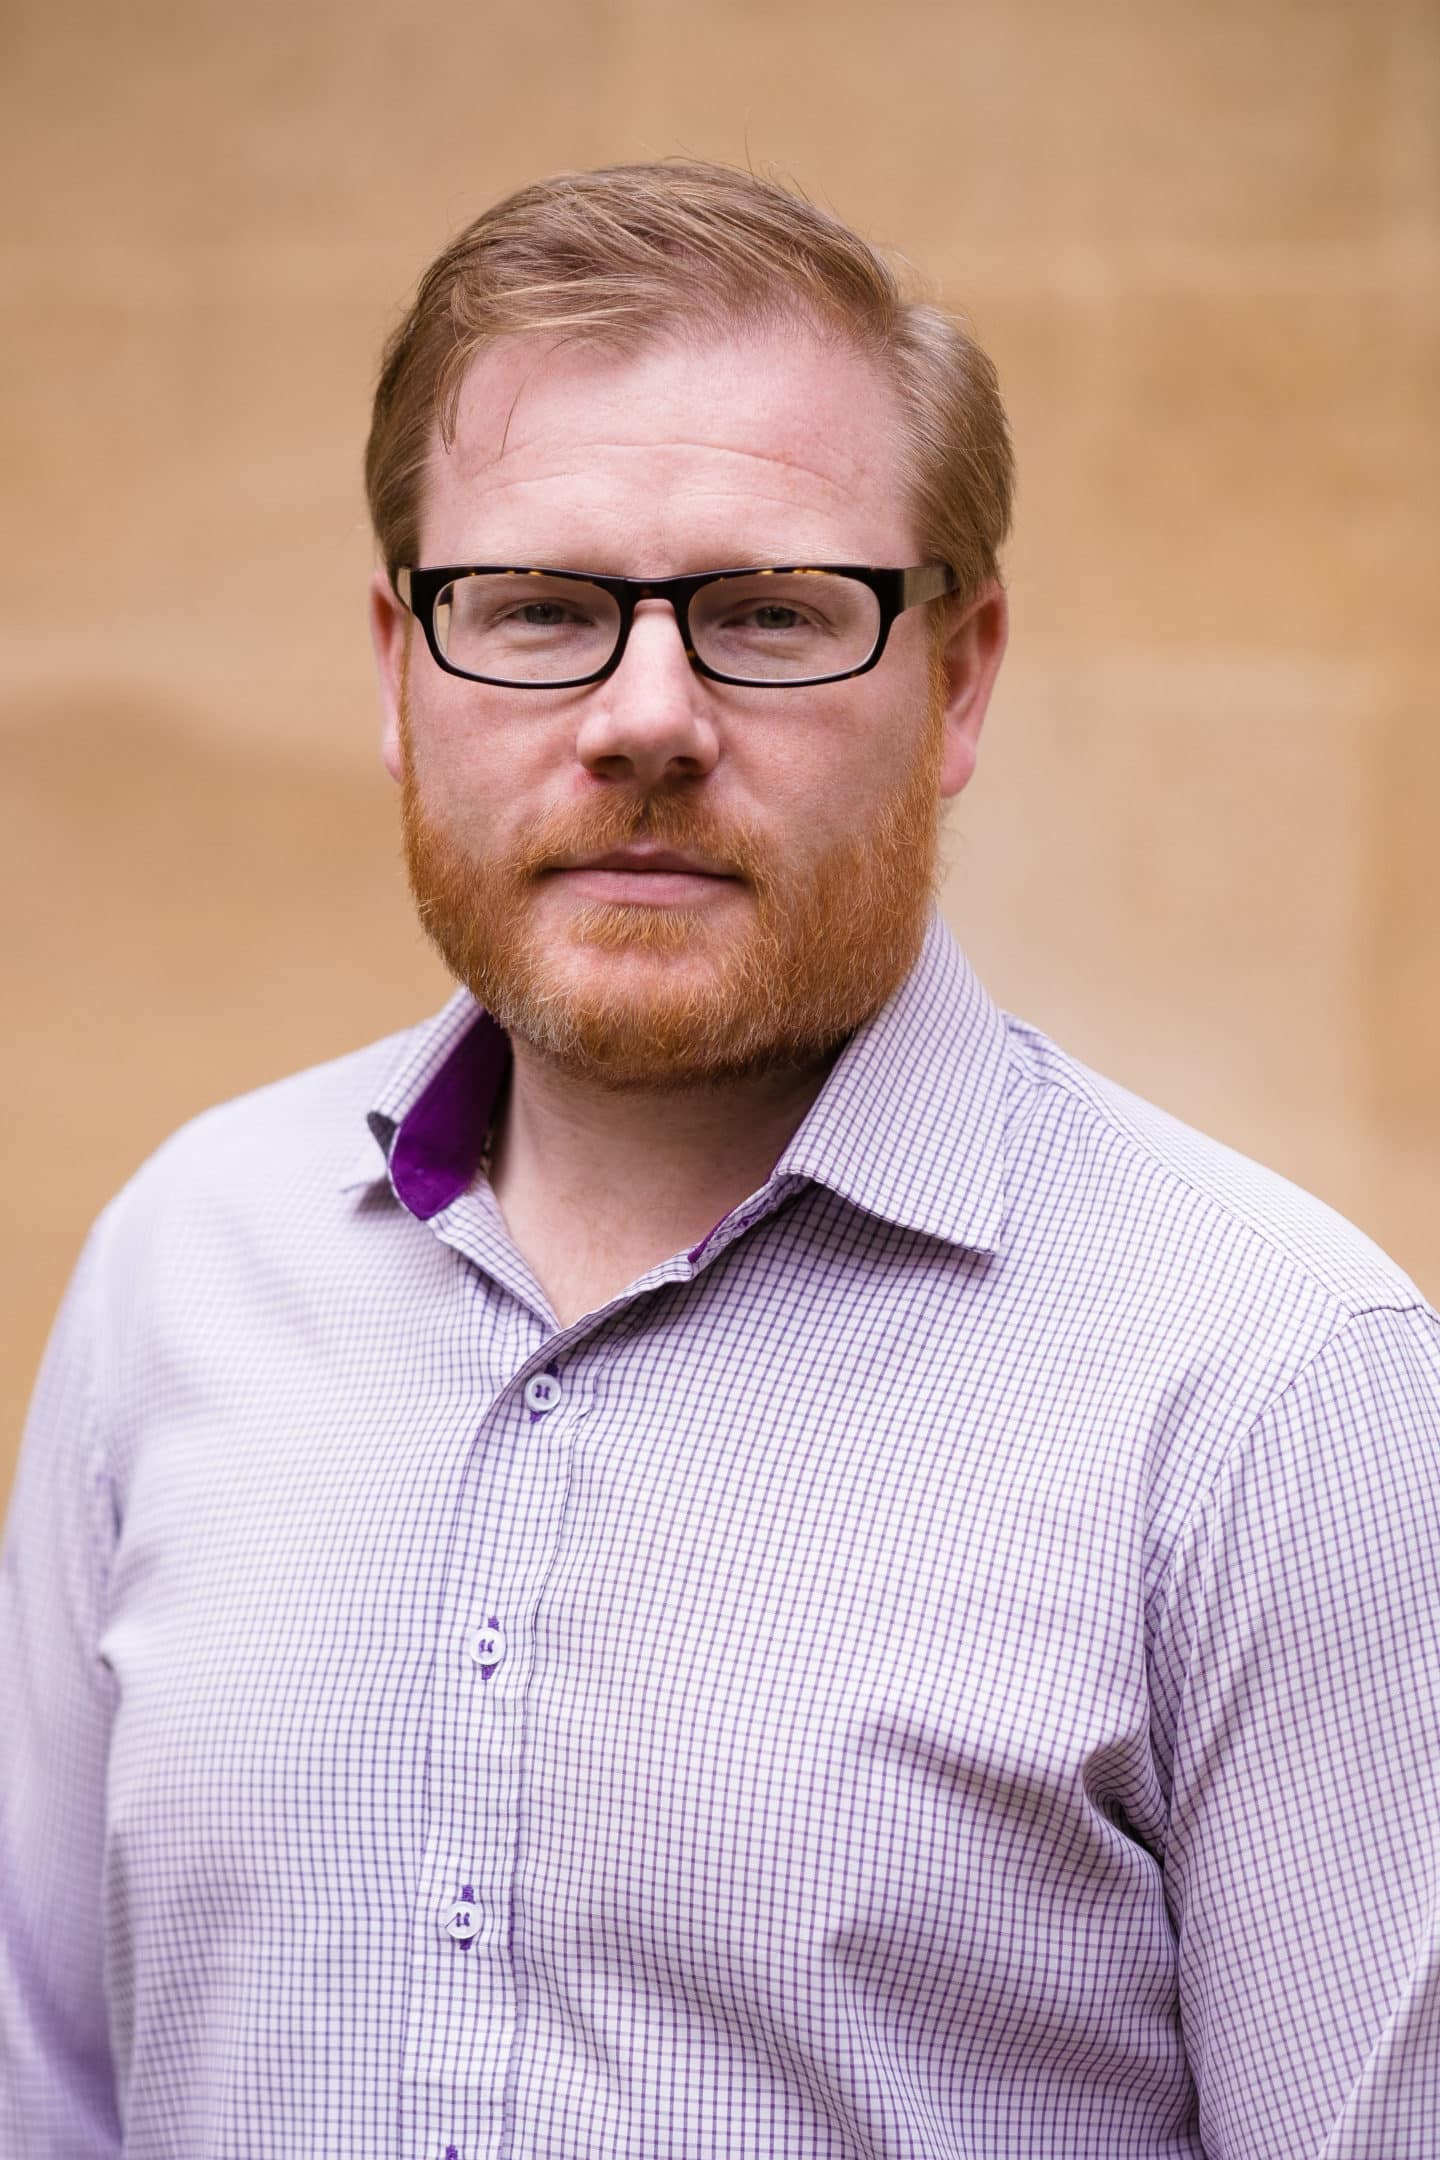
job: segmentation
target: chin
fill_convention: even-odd
[[[682,960],[691,955],[714,954],[733,942],[734,931],[719,931],[710,911],[641,903],[609,902],[587,904],[572,911],[565,925],[564,942],[570,952],[587,951],[627,958]]]
[[[640,1023],[648,1015],[658,1024],[681,1009],[711,1002],[722,989],[733,954],[725,949],[728,941],[692,939],[667,945],[612,933],[598,938],[571,938],[563,949],[540,957],[537,975],[557,1001],[603,1013],[630,1013]]]

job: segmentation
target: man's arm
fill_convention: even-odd
[[[1440,1323],[1418,1307],[1370,1312],[1341,1330],[1231,1454],[1178,1554],[1157,1645],[1158,1694],[1174,1737],[1171,1831],[1164,1867],[1178,1933],[1182,2024],[1199,2095],[1201,2141],[1212,2160],[1433,2160],[1440,2151]]]
[[[43,2160],[110,2160],[122,2150],[102,1982],[104,1928],[101,1895],[107,1754],[112,1705],[110,1675],[97,1656],[115,1519],[98,1426],[94,1373],[96,1234],[83,1257],[51,1339],[27,1426],[0,1567],[0,2152]]]

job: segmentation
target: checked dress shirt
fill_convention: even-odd
[[[1437,2160],[1440,2133],[1440,1322],[1386,1258],[1319,1203],[1101,1079],[992,1005],[937,918],[911,977],[849,1044],[769,1179],[706,1236],[563,1328],[510,1240],[478,1160],[508,1045],[464,994],[422,1028],[208,1113],[173,1137],[103,1215],[88,1243],[51,1343],[22,1457],[0,1583],[0,2153],[19,2160],[1311,2160]]]

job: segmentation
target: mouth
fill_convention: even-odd
[[[547,880],[557,882],[578,898],[612,904],[691,907],[714,899],[739,882],[735,875],[698,858],[673,850],[637,843],[588,858],[560,863],[546,874]]]

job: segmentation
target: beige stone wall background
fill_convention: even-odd
[[[725,7],[626,0],[422,7],[10,0],[0,18],[0,461],[5,477],[0,627],[5,967],[3,1432],[13,1434],[48,1319],[90,1217],[167,1129],[202,1105],[410,1020],[443,988],[405,910],[388,787],[379,775],[362,599],[369,556],[357,470],[376,353],[423,260],[476,207],[541,169],[684,151],[772,165],[926,268],[994,350],[1008,388],[1022,470],[1011,657],[979,780],[955,813],[946,909],[999,996],[1116,1076],[1322,1192],[1440,1292],[1440,948],[1436,397],[1440,358],[1440,19],[1428,0],[944,0],[727,0]]]

